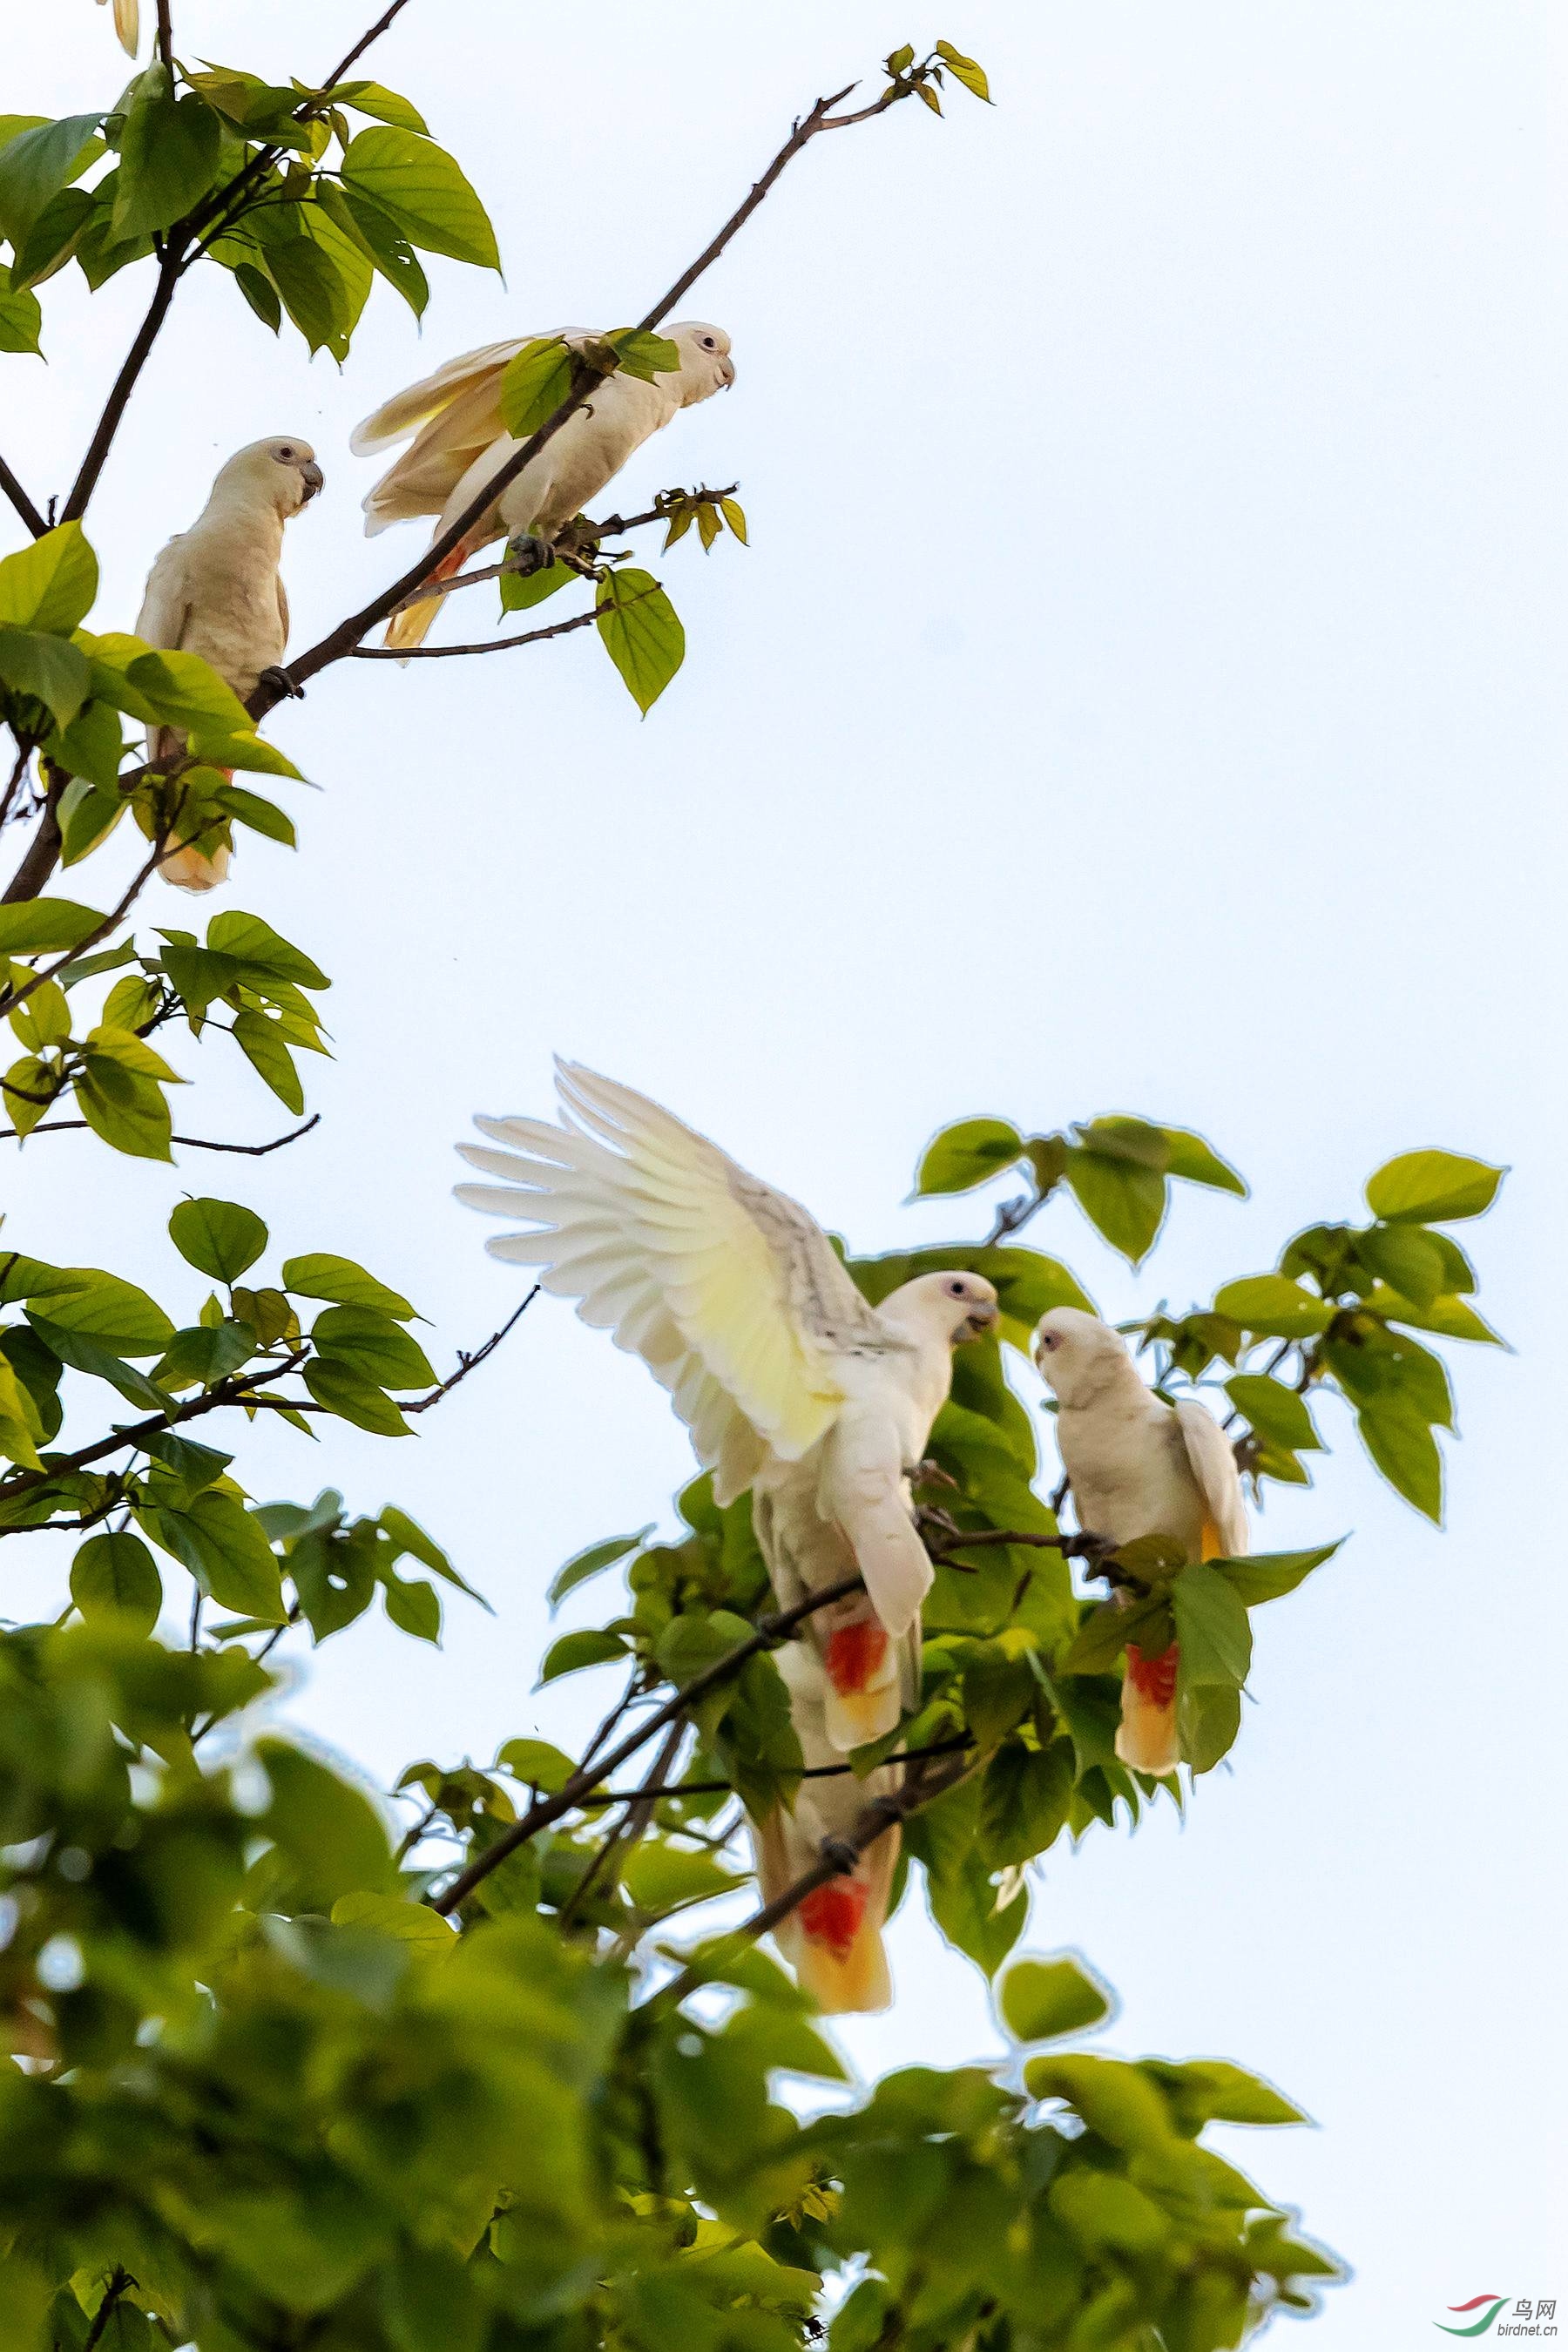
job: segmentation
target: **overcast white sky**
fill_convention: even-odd
[[[705,242],[805,105],[902,40],[944,33],[990,68],[995,111],[954,94],[945,126],[915,109],[809,152],[688,308],[732,331],[740,381],[639,457],[616,496],[740,478],[752,548],[679,546],[665,572],[690,635],[687,667],[645,725],[591,637],[467,666],[340,667],[276,728],[326,791],[295,793],[302,855],[245,841],[233,893],[327,963],[338,1061],[310,1070],[320,1132],[275,1160],[132,1167],[84,1138],[37,1143],[11,1178],[7,1239],[199,1295],[156,1234],[182,1188],[253,1200],[281,1245],[358,1255],[426,1308],[442,1357],[488,1333],[520,1294],[447,1190],[469,1112],[546,1109],[554,1047],[649,1089],[868,1248],[978,1234],[985,1203],[900,1206],[926,1133],[975,1111],[1045,1125],[1123,1108],[1199,1126],[1251,1176],[1251,1202],[1184,1195],[1150,1270],[1132,1280],[1064,1203],[1037,1225],[1110,1313],[1205,1298],[1311,1219],[1355,1213],[1363,1176],[1394,1150],[1433,1141],[1513,1163],[1499,1211],[1467,1235],[1512,1356],[1454,1349],[1461,1424],[1442,1535],[1384,1490],[1343,1427],[1311,1493],[1271,1504],[1261,1542],[1354,1538],[1306,1591],[1263,1612],[1244,1738],[1190,1811],[1048,1857],[1027,1941],[1081,1947],[1121,1991],[1114,2049],[1230,2055],[1271,2075],[1321,2120],[1319,2132],[1231,2137],[1233,2152],[1357,2266],[1313,2332],[1323,2351],[1425,2341],[1434,2316],[1477,2292],[1563,2295],[1563,1611],[1548,1368],[1561,1297],[1564,463],[1563,16],[1542,0],[967,4],[936,23],[869,0],[769,11],[416,0],[374,60],[464,159],[497,220],[508,283],[437,262],[425,331],[378,289],[346,375],[264,335],[225,279],[194,285],[150,367],[90,519],[106,563],[101,625],[129,625],[147,563],[232,448],[264,432],[310,435],[328,490],[290,534],[287,573],[301,646],[414,553],[416,537],[364,543],[348,431],[391,388],[495,335],[634,317]],[[364,1624],[306,1664],[290,1717],[381,1777],[416,1754],[476,1757],[537,1725],[568,1740],[605,1702],[590,1682],[532,1696],[547,1577],[581,1543],[658,1516],[689,1463],[683,1436],[644,1370],[542,1301],[498,1360],[404,1444],[276,1435],[237,1465],[257,1494],[400,1500],[438,1535],[500,1614],[454,1609],[439,1655]],[[126,278],[89,308],[75,273],[45,290],[50,365],[7,361],[2,446],[37,497],[64,488],[146,292]],[[899,2006],[842,2036],[864,2071],[997,2051],[984,1985],[908,1906],[894,1933]],[[365,0],[176,1],[184,51],[285,75],[320,71],[362,26]],[[60,0],[8,27],[8,107],[61,112],[113,100],[122,75],[104,12]],[[212,1050],[177,1125],[258,1139],[289,1122]],[[56,1590],[7,1557],[17,1610]]]

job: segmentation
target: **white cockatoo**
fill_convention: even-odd
[[[1248,1529],[1238,1467],[1230,1444],[1214,1416],[1194,1398],[1167,1405],[1146,1386],[1121,1334],[1091,1314],[1063,1306],[1047,1311],[1035,1331],[1035,1361],[1058,1400],[1057,1438],[1080,1529],[1120,1545],[1159,1534],[1180,1545],[1188,1561],[1240,1556],[1247,1550]],[[1116,1753],[1129,1767],[1157,1776],[1172,1772],[1180,1761],[1176,1698],[1179,1645],[1173,1643],[1152,1659],[1129,1642]]]
[[[646,381],[621,371],[605,379],[430,575],[435,580],[449,579],[477,551],[500,539],[532,539],[543,549],[617,474],[638,447],[680,412],[735,382],[730,338],[722,329],[704,322],[683,322],[666,331],[681,355],[679,370]],[[521,446],[502,423],[499,395],[507,367],[533,338],[521,337],[466,353],[387,402],[357,427],[350,443],[355,454],[374,452],[414,434],[414,440],[364,499],[367,536],[405,519],[434,515],[437,538],[473,501]],[[386,630],[386,645],[410,649],[426,635],[443,600],[431,595],[395,614]],[[601,340],[586,330],[560,330],[560,339],[574,350]]]
[[[167,542],[150,571],[134,633],[148,646],[198,654],[244,701],[266,674],[281,664],[289,631],[289,607],[279,572],[284,527],[322,488],[323,477],[309,444],[294,436],[248,444],[227,460],[216,476],[207,503],[192,528]],[[189,843],[172,851],[160,868],[167,880],[186,890],[204,891],[222,883],[228,870],[230,849],[220,841],[205,849]],[[166,759],[183,751],[184,740],[179,730],[163,727],[148,734],[149,759]]]
[[[139,44],[140,29],[139,0],[113,0],[113,21],[116,33],[123,48],[132,58],[136,56]],[[104,5],[104,0],[99,0],[99,5]]]
[[[828,1731],[842,1750],[891,1729],[918,1685],[920,1611],[933,1571],[911,1515],[909,1482],[950,1388],[953,1346],[994,1328],[999,1318],[994,1286],[968,1272],[931,1272],[902,1286],[875,1308],[863,1298],[812,1216],[650,1100],[574,1065],[558,1066],[566,1124],[480,1117],[475,1124],[501,1149],[461,1145],[462,1157],[498,1183],[458,1185],[457,1196],[473,1207],[543,1228],[490,1240],[494,1255],[539,1269],[544,1288],[578,1299],[580,1316],[644,1358],[686,1423],[721,1506],[755,1488],[754,1526],[779,1601],[786,1604],[858,1570],[867,1588],[812,1636],[828,1675]]]
[[[804,1986],[828,2013],[883,2010],[891,2004],[891,1987],[882,1936],[900,1845],[900,1832],[896,1823],[882,1832],[859,1858],[855,1868],[816,1889],[774,1927],[775,1937]],[[763,1901],[773,1901],[815,1864],[826,1842],[845,1835],[870,1802],[897,1790],[899,1768],[884,1764],[862,1779],[846,1769],[801,1780],[792,1811],[781,1804],[750,1829]],[[842,1765],[841,1750],[829,1734],[825,1710],[833,1695],[816,1650],[798,1641],[781,1644],[774,1659],[790,1692],[791,1715],[808,1772]]]

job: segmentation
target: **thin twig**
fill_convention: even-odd
[[[685,1798],[699,1795],[735,1793],[732,1781],[717,1780],[705,1781],[685,1781],[629,1790],[605,1790],[584,1803],[584,1808],[630,1802],[645,1798],[659,1800]],[[965,1752],[975,1745],[973,1736],[964,1736],[911,1749],[900,1749],[891,1760],[899,1763]],[[806,1768],[784,1775],[790,1780],[810,1780],[855,1774],[856,1767],[848,1761],[837,1764]]]
[[[117,2265],[110,2275],[103,2296],[83,2344],[83,2352],[96,2352],[110,2320],[125,2293],[133,2283],[132,2275],[122,2265]]]
[[[168,851],[168,835],[160,832],[150,856],[132,879],[115,908],[70,950],[44,970],[35,971],[26,983],[0,994],[0,1014],[8,1014],[37,990],[104,939],[117,928]],[[26,860],[13,881],[13,889],[26,869]]]
[[[787,1638],[796,1626],[824,1606],[864,1590],[863,1580],[858,1573],[832,1583],[785,1611],[773,1612],[758,1622],[753,1633],[694,1676],[616,1746],[596,1770],[581,1766],[556,1794],[540,1800],[484,1852],[475,1857],[440,1895],[426,1897],[431,1907],[445,1916],[455,1910],[489,1874],[531,1837],[579,1806],[582,1799],[655,1736],[681,1716],[694,1700],[740,1671],[752,1658]]]
[[[400,612],[427,602],[438,602],[464,589],[517,574],[517,565],[505,559],[498,562],[458,573],[437,584],[427,580],[414,593],[401,601],[395,611]],[[655,522],[668,522],[674,519],[668,507],[657,506],[627,519],[618,515],[596,522],[588,518],[585,528],[578,533],[579,543],[597,545],[604,538],[621,535]],[[678,495],[718,502],[733,496],[739,488],[738,482],[718,490]],[[552,551],[558,562],[573,551],[557,547]],[[581,576],[601,576],[585,570]]]
[[[352,68],[364,53],[388,29],[408,0],[392,0],[392,4],[382,16],[358,41],[334,68],[324,88],[330,91],[340,84]]]
[[[36,539],[46,535],[49,526],[6,461],[0,457],[0,487],[32,535]]]
[[[558,1913],[558,1925],[565,1926],[597,1882],[615,1867],[604,1893],[611,1893],[630,1851],[641,1841],[653,1819],[660,1782],[672,1769],[688,1727],[684,1721],[677,1721],[670,1727],[651,1766],[645,1785],[626,1798],[625,1816],[608,1831],[591,1862]]]
[[[552,415],[512,454],[473,500],[437,536],[410,568],[289,665],[290,677],[301,685],[338,660],[353,654],[371,629],[390,616],[401,601],[421,586],[495,506],[506,490],[587,400],[604,379],[600,370],[580,360],[574,363],[567,394]],[[807,114],[796,121],[790,135],[751,191],[704,250],[645,315],[634,331],[651,332],[720,256],[765,198],[791,161],[819,133],[881,111],[907,89],[896,86],[872,107],[851,118],[834,119],[831,110],[854,87],[852,83],[828,99],[819,99]],[[246,705],[252,719],[262,719],[282,696],[282,688],[271,679],[258,686]]]
[[[19,729],[16,734],[18,748],[12,772],[0,803],[0,827],[8,821],[13,805],[26,777],[31,759],[37,747],[33,738]]]
[[[60,517],[61,521],[78,520],[82,517],[98,482],[120,424],[173,301],[180,276],[174,246],[167,246],[159,262],[154,295],[111,390]]]
[[[310,1131],[320,1123],[321,1116],[318,1112],[293,1131],[266,1143],[251,1145],[214,1140],[176,1134],[170,1136],[172,1143],[216,1152],[252,1156],[265,1156],[291,1143]],[[37,1135],[89,1129],[89,1123],[84,1119],[68,1119],[38,1126],[29,1130],[26,1140]],[[0,1129],[0,1140],[16,1138],[18,1131],[13,1129]],[[8,1088],[7,1092],[17,1093],[21,1089]]]
[[[173,78],[174,68],[173,34],[171,10],[171,0],[157,0],[157,25],[156,44],[158,55],[167,73]]]
[[[438,1402],[495,1351],[540,1294],[542,1285],[536,1283],[510,1318],[480,1348],[470,1353],[459,1349],[458,1369],[435,1390],[422,1399],[403,1404],[402,1409],[405,1413],[422,1412]]]
[[[405,661],[430,658],[447,658],[480,655],[555,638],[591,625],[603,616],[597,606],[563,622],[509,637],[471,643],[416,647],[368,647],[357,645],[347,649],[347,658]],[[624,611],[655,591],[649,588],[626,600],[617,608]]]
[[[216,1410],[249,1402],[255,1391],[298,1370],[306,1359],[301,1348],[273,1366],[229,1377],[168,1413],[157,1413],[97,1441],[38,1470],[23,1470],[0,1482],[0,1503],[9,1503],[24,1494],[55,1484],[105,1455],[128,1448],[142,1448],[146,1439]],[[0,1536],[15,1531],[0,1525]]]

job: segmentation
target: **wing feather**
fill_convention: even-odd
[[[487,1213],[515,1216],[534,1229],[490,1241],[493,1255],[538,1268],[546,1289],[577,1298],[584,1320],[612,1329],[617,1344],[643,1356],[690,1428],[700,1459],[721,1473],[727,1498],[749,1483],[766,1446],[785,1460],[799,1459],[831,1426],[844,1400],[842,1360],[897,1346],[851,1283],[821,1230],[804,1209],[744,1172],[718,1148],[645,1097],[575,1066],[560,1066],[563,1125],[521,1118],[476,1120],[492,1146],[459,1146],[469,1166],[503,1182],[458,1186],[458,1198]]]
[[[1245,1556],[1248,1549],[1249,1534],[1240,1475],[1232,1447],[1216,1420],[1202,1403],[1189,1398],[1177,1403],[1174,1410],[1189,1464],[1203,1497],[1206,1514],[1219,1538],[1224,1558]]]

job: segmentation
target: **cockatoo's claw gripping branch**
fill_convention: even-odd
[[[305,688],[294,680],[288,668],[281,665],[270,665],[260,672],[261,679],[276,688],[279,698],[304,699]]]

